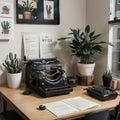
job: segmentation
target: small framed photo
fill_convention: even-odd
[[[13,36],[13,30],[14,32],[13,27],[13,20],[9,18],[0,18],[0,40],[8,40],[12,37],[10,36]]]
[[[13,16],[13,5],[10,3],[4,2],[0,2],[0,17],[5,17],[12,18]]]
[[[16,16],[18,25],[19,24],[56,24],[56,25],[60,23],[59,18],[60,20],[59,16],[60,18],[59,9],[59,0],[16,0],[16,7],[17,11]]]

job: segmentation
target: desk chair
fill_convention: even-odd
[[[75,120],[110,120],[110,113],[108,109],[101,109],[99,110],[98,110],[88,113],[85,117],[78,119]]]
[[[0,120],[25,120],[14,110],[9,110],[5,112],[1,112],[0,115]]]
[[[87,114],[84,118],[84,120],[110,120],[110,116],[109,118],[110,114],[110,113],[108,109],[101,109],[96,111],[95,111]]]
[[[111,115],[110,114],[111,120],[120,120],[120,101],[119,104],[116,106],[115,111],[113,111]]]

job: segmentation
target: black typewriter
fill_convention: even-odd
[[[116,91],[111,88],[106,87],[102,86],[94,86],[92,87],[88,87],[87,89],[87,93],[91,96],[100,100],[104,101],[114,99],[118,96],[116,95],[118,95]]]
[[[73,89],[68,83],[67,76],[65,72],[62,68],[62,66],[59,61],[55,58],[50,58],[46,59],[40,59],[30,60],[27,62],[26,69],[26,80],[25,82],[27,87],[34,89],[34,90],[42,96],[44,97],[48,97],[62,94],[67,94],[73,90]]]

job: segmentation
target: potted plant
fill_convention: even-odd
[[[3,30],[2,29],[2,34],[8,34],[9,32],[10,27],[10,23],[7,21],[2,21],[1,24],[1,26]]]
[[[111,85],[112,78],[112,74],[110,70],[106,70],[103,74],[102,76],[103,82],[103,86],[108,87],[112,86]]]
[[[9,14],[9,8],[7,6],[3,6],[2,9],[2,14]]]
[[[47,17],[50,18],[51,18],[51,14],[52,6],[50,5],[46,5]]]
[[[29,0],[25,1],[27,0],[23,1],[22,0],[22,4],[18,4],[18,7],[22,9],[23,11],[24,19],[31,19],[31,13],[34,9],[32,5],[33,2],[29,2]]]
[[[22,74],[23,63],[21,59],[16,57],[18,56],[17,55],[10,52],[6,57],[5,61],[1,64],[4,66],[5,70],[1,67],[1,69],[5,71],[6,70],[7,71],[7,75],[8,85],[10,88],[18,88],[20,86]]]
[[[70,47],[72,50],[72,55],[74,55],[79,58],[78,65],[78,69],[80,74],[84,76],[90,76],[92,75],[94,70],[95,64],[93,60],[93,58],[96,52],[97,53],[101,53],[103,52],[103,48],[102,44],[105,44],[112,45],[112,44],[108,42],[109,43],[102,41],[96,41],[97,39],[101,34],[99,34],[95,35],[95,31],[90,32],[90,26],[88,25],[86,25],[85,30],[83,32],[79,29],[72,29],[71,27],[71,33],[69,33],[67,34],[71,36],[70,37],[66,37],[60,38],[57,40],[62,40],[71,39]]]

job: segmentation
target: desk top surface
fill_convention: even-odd
[[[77,118],[79,116],[83,116],[88,113],[95,110],[103,108],[107,108],[112,109],[118,104],[120,100],[120,96],[119,96],[115,99],[107,101],[100,101],[89,96],[87,94],[85,90],[82,90],[86,87],[84,86],[78,86],[73,88],[73,92],[72,92],[69,94],[56,96],[52,97],[44,98],[37,94],[33,91],[31,95],[25,95],[21,94],[24,90],[29,89],[24,86],[26,85],[22,85],[21,88],[17,89],[13,89],[6,87],[8,86],[1,85],[0,88],[1,93],[2,97],[9,101],[10,103],[14,105],[14,107],[20,111],[21,111],[22,114],[26,116],[26,118],[30,119],[31,120],[63,120],[71,118]],[[87,99],[97,103],[101,105],[102,106],[96,107],[82,111],[75,113],[59,117],[57,117],[46,109],[47,110],[38,110],[36,109],[40,106],[38,105],[44,104],[50,102],[58,101],[63,99],[75,97],[78,96],[79,96]]]

